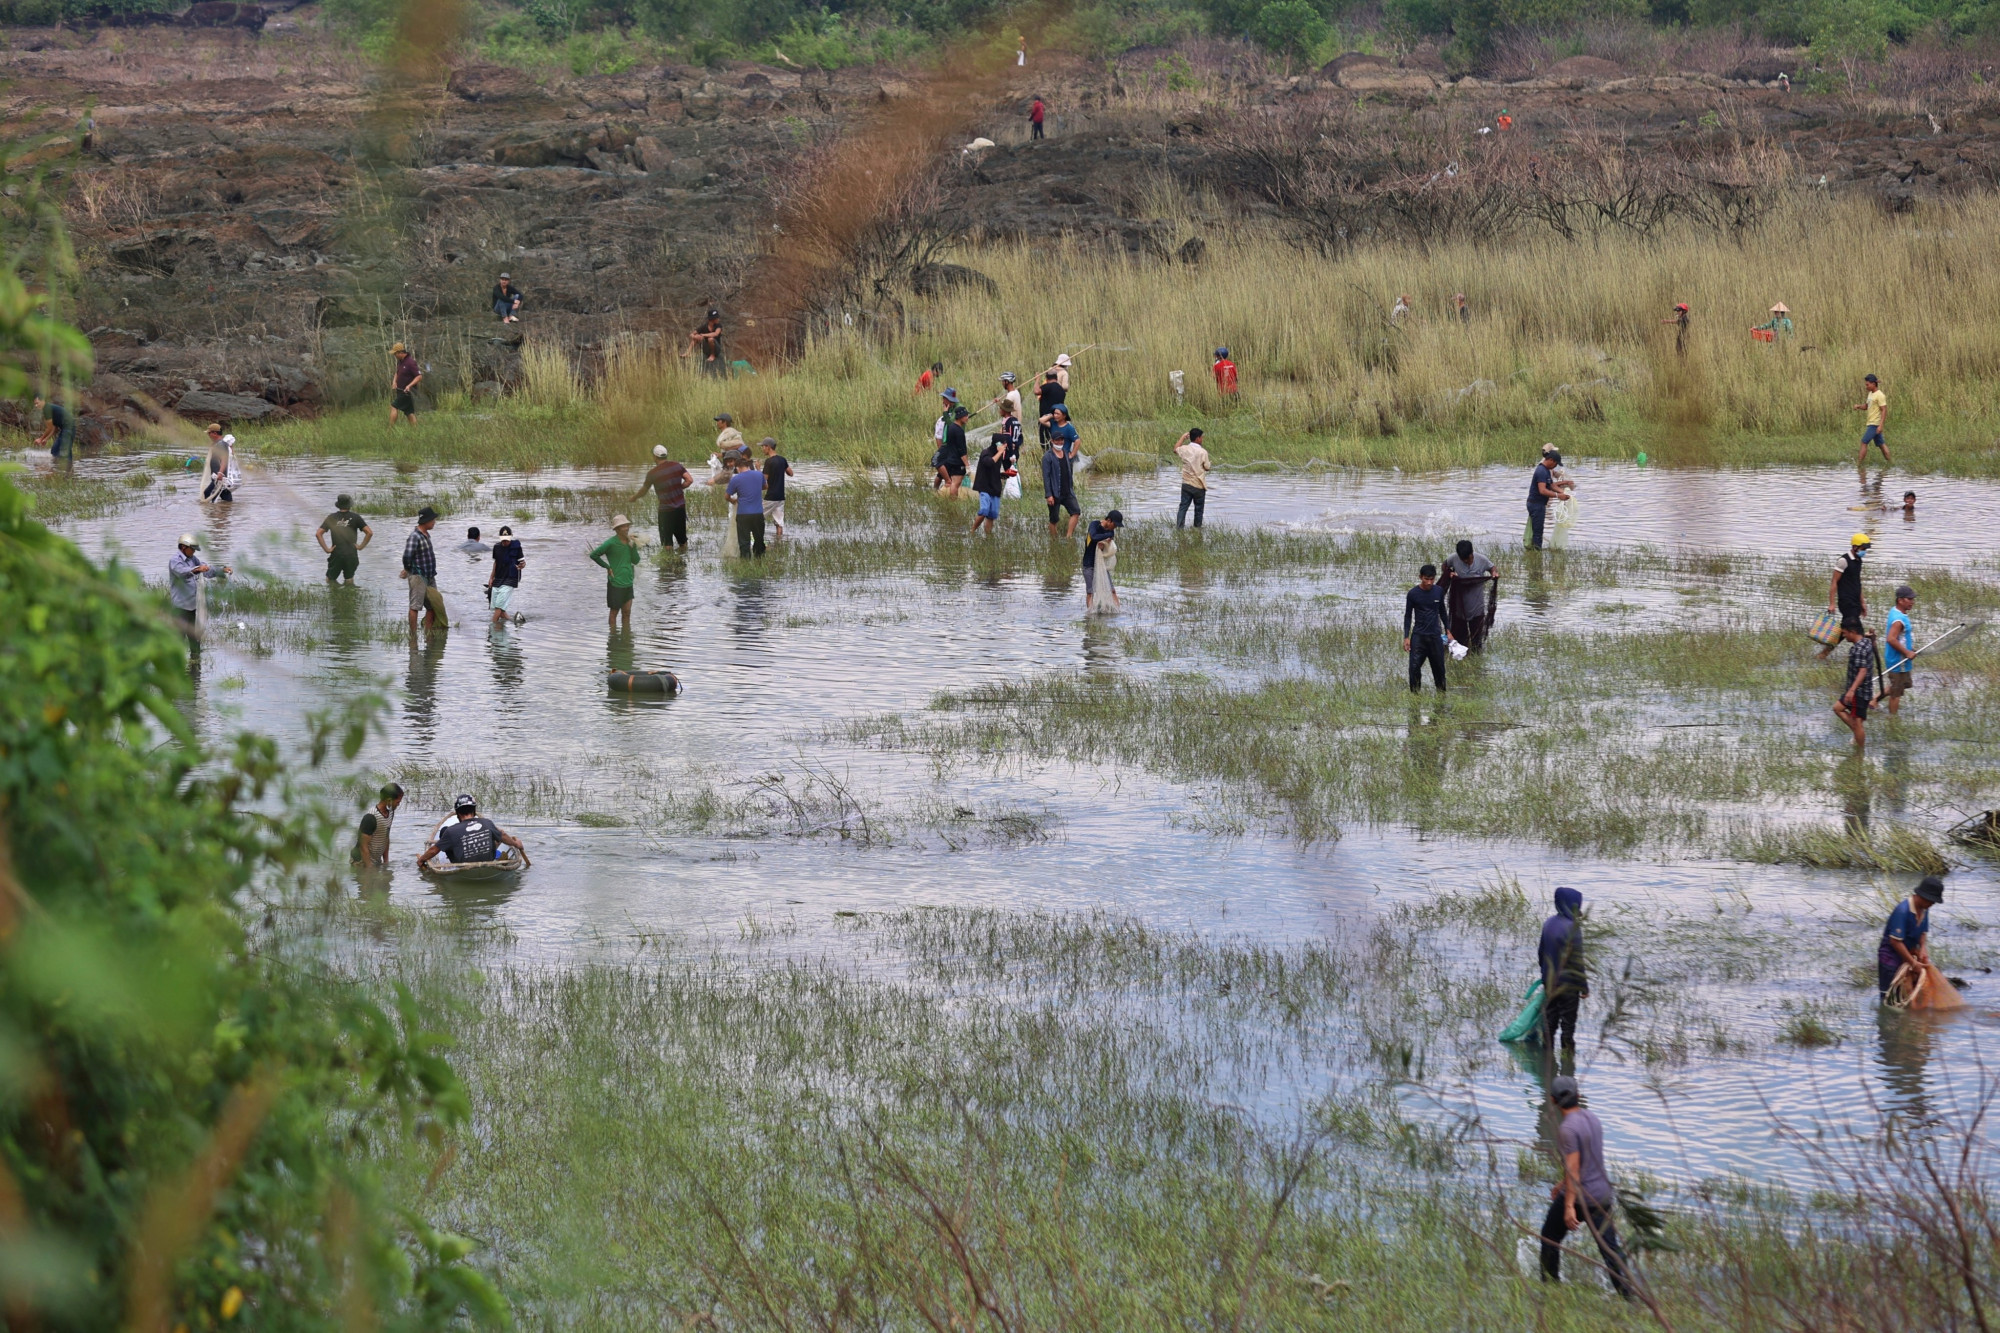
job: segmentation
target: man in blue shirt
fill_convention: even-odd
[[[746,558],[765,555],[765,533],[764,496],[767,479],[763,472],[746,461],[739,464],[726,486],[726,494],[735,501],[737,539],[739,556]]]
[[[1908,614],[1914,605],[1914,590],[1906,584],[1895,589],[1894,608],[1887,618],[1884,648],[1884,696],[1888,711],[1893,715],[1899,711],[1900,698],[1912,685],[1912,659],[1915,649],[1912,625]]]
[[[1554,478],[1553,468],[1560,465],[1560,455],[1550,446],[1545,446],[1543,454],[1534,471],[1527,499],[1527,508],[1531,530],[1529,543],[1533,549],[1542,550],[1547,508],[1551,501],[1563,499],[1565,494]]]
[[[1074,489],[1074,466],[1078,448],[1078,435],[1065,404],[1059,403],[1039,421],[1047,430],[1048,447],[1042,458],[1042,475],[1051,536],[1058,535],[1062,509],[1068,512],[1067,530],[1061,534],[1072,540],[1080,520],[1081,508]]]
[[[1440,694],[1446,691],[1445,666],[1446,644],[1452,641],[1446,618],[1444,590],[1436,584],[1437,569],[1434,565],[1426,564],[1421,567],[1419,585],[1407,591],[1403,629],[1403,648],[1408,654],[1408,679],[1412,694],[1420,693],[1422,664],[1429,661],[1435,688]]]
[[[1898,971],[1905,965],[1919,966],[1929,964],[1927,938],[1929,926],[1927,909],[1943,900],[1944,890],[1942,880],[1935,875],[1923,877],[1910,896],[1897,904],[1886,923],[1878,949],[1878,993],[1885,997]]]

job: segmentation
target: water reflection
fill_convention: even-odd
[[[1085,616],[1082,622],[1081,647],[1082,669],[1087,676],[1100,679],[1116,678],[1120,673],[1122,655],[1117,644],[1116,632],[1103,616]]]
[[[1926,1092],[1926,1073],[1936,1029],[1945,1019],[1922,1012],[1901,1012],[1882,1005],[1877,1012],[1880,1075],[1885,1089],[1884,1110],[1920,1123],[1929,1120],[1932,1114]]]
[[[1861,753],[1855,752],[1838,762],[1833,775],[1833,785],[1840,802],[1846,827],[1850,832],[1865,835],[1869,829],[1872,803],[1872,779],[1868,763]]]
[[[419,635],[413,632],[410,638],[405,683],[405,715],[411,737],[419,748],[427,751],[436,737],[438,721],[438,675],[446,644],[446,632],[440,629]]]

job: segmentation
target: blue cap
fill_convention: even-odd
[[[1229,355],[1229,349],[1226,347],[1217,347],[1215,355],[1219,358],[1227,358]]]

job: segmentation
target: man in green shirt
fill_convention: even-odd
[[[622,613],[624,629],[629,632],[635,568],[639,555],[638,548],[631,538],[629,517],[617,513],[611,520],[613,534],[589,553],[590,559],[608,571],[607,598],[609,628],[618,629]]]
[[[361,516],[351,511],[352,498],[343,493],[336,498],[336,510],[325,518],[316,530],[315,537],[322,550],[328,554],[326,578],[329,583],[337,583],[343,575],[351,585],[358,568],[358,552],[372,540],[372,530]]]

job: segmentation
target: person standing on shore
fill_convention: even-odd
[[[1454,306],[1456,315],[1461,325],[1469,325],[1470,319],[1470,312],[1464,292],[1456,292],[1453,297]]]
[[[1893,463],[1885,440],[1889,411],[1886,395],[1880,390],[1878,377],[1871,373],[1864,377],[1864,400],[1849,410],[1865,411],[1866,421],[1857,462],[1858,467],[1865,466],[1870,445],[1880,449],[1885,465]]]
[[[358,553],[372,541],[372,530],[365,520],[351,510],[352,500],[348,494],[336,496],[335,511],[324,518],[315,533],[316,542],[327,555],[326,580],[335,584],[344,576],[351,586],[358,568]]]
[[[1203,527],[1207,487],[1206,477],[1212,469],[1210,457],[1203,444],[1204,431],[1200,428],[1193,428],[1183,434],[1173,450],[1181,465],[1181,489],[1175,525],[1177,529],[1183,527],[1191,507],[1193,512],[1193,525],[1197,530]]]
[[[398,341],[390,348],[394,363],[392,367],[390,424],[395,426],[400,418],[413,426],[416,414],[414,390],[423,377],[421,368],[404,343]]]
[[[740,465],[727,484],[726,493],[735,508],[735,524],[738,557],[762,556],[766,553],[764,501],[766,478],[762,471],[746,461]]]
[[[1884,676],[1884,695],[1888,712],[1893,715],[1899,712],[1900,699],[1912,686],[1912,660],[1915,650],[1913,629],[1908,613],[1914,608],[1914,590],[1906,584],[1895,589],[1894,606],[1886,621]]]
[[[1663,322],[1663,324],[1676,326],[1675,347],[1677,357],[1685,358],[1690,316],[1690,306],[1686,303],[1679,303],[1674,307],[1675,313],[1673,317]]]
[[[762,472],[765,479],[763,510],[772,529],[772,541],[782,539],[784,535],[784,516],[787,478],[795,475],[788,460],[777,452],[777,443],[773,437],[766,436],[759,444],[763,454]]]
[[[1480,652],[1494,621],[1498,576],[1491,561],[1475,552],[1471,540],[1457,541],[1454,555],[1447,558],[1444,566],[1446,594],[1452,635],[1472,653]]]
[[[402,575],[408,582],[408,614],[411,633],[416,631],[420,610],[424,617],[424,626],[427,631],[437,627],[442,597],[436,591],[436,559],[430,532],[438,516],[432,508],[425,506],[419,512],[416,525],[406,539]]]
[[[492,624],[503,624],[509,617],[512,596],[518,589],[525,560],[524,548],[508,526],[503,526],[492,548],[492,566],[487,584]]]
[[[1067,405],[1058,402],[1051,415],[1042,419],[1047,435],[1047,445],[1041,464],[1050,535],[1057,536],[1061,512],[1066,509],[1069,516],[1065,538],[1073,538],[1082,510],[1074,488],[1074,468],[1078,446],[1078,432],[1070,422]]]
[[[1046,108],[1043,99],[1037,95],[1032,102],[1029,116],[1031,127],[1031,140],[1040,140],[1044,138],[1044,125],[1046,114]]]
[[[635,500],[645,495],[648,490],[655,491],[658,505],[658,531],[662,550],[675,546],[684,552],[688,544],[686,493],[691,483],[691,477],[685,465],[671,459],[667,446],[655,445],[652,452],[656,461],[646,474],[639,489],[631,498]]]
[[[606,603],[608,610],[608,628],[615,630],[621,628],[629,632],[632,603],[634,598],[634,574],[639,555],[637,547],[630,534],[630,521],[624,514],[614,514],[611,519],[612,535],[588,553],[590,559],[607,571]]]
[[[1446,692],[1446,668],[1447,644],[1453,641],[1447,624],[1443,590],[1436,586],[1437,568],[1426,563],[1419,570],[1419,584],[1407,591],[1403,625],[1403,649],[1408,655],[1408,682],[1412,695],[1420,693],[1422,665],[1429,662],[1435,688],[1439,694]]]
[[[1635,1293],[1612,1215],[1617,1200],[1605,1169],[1603,1127],[1596,1116],[1581,1105],[1580,1087],[1575,1078],[1560,1074],[1549,1083],[1549,1096],[1562,1116],[1555,1135],[1564,1179],[1550,1190],[1551,1201],[1541,1232],[1540,1261],[1544,1281],[1560,1282],[1561,1245],[1568,1234],[1588,1227],[1614,1289],[1628,1301]]]
[[[1231,359],[1229,347],[1220,346],[1215,349],[1215,357],[1211,369],[1217,385],[1218,391],[1224,398],[1232,399],[1238,396],[1239,389],[1238,370],[1237,364]]]

